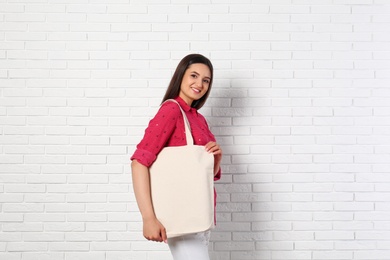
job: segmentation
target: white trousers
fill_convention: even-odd
[[[168,244],[172,255],[175,260],[210,260],[208,252],[208,247],[210,236],[210,231],[203,232],[176,237],[170,238],[168,240]]]

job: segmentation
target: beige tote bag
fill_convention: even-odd
[[[168,238],[193,233],[204,231],[214,227],[214,158],[213,154],[206,152],[204,146],[194,145],[188,120],[184,112],[176,100],[169,99],[168,102],[171,101],[177,103],[182,113],[184,121],[187,145],[183,146],[170,147],[166,147],[158,154],[157,158],[150,168],[151,193],[154,210],[157,218],[164,226],[166,230]]]

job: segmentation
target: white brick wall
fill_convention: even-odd
[[[146,241],[142,235],[140,218],[132,189],[129,159],[150,118],[155,112],[177,63],[187,53],[198,52],[210,57],[215,67],[215,84],[207,105],[202,109],[224,150],[223,178],[216,186],[218,193],[218,226],[212,235],[210,250],[213,260],[285,259],[304,260],[346,259],[367,260],[390,259],[390,1],[386,0],[187,0],[0,0],[0,260],[88,260],[171,259],[167,246]]]

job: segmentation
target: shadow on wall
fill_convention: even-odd
[[[248,89],[244,87],[236,88],[222,88],[215,87],[209,99],[206,109],[204,113],[217,140],[223,149],[222,178],[215,183],[217,194],[217,226],[212,232],[210,244],[210,254],[212,260],[255,259],[260,256],[260,252],[256,252],[256,241],[263,239],[264,233],[260,233],[261,220],[270,216],[266,214],[254,211],[255,204],[266,199],[263,194],[255,193],[252,183],[262,181],[262,174],[251,170],[253,165],[260,162],[256,156],[251,154],[251,146],[257,144],[258,140],[257,136],[251,136],[251,126],[255,124],[253,116],[253,110],[250,106],[248,95]],[[267,199],[270,200],[270,194]]]

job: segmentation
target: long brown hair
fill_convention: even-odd
[[[169,84],[165,94],[163,98],[162,102],[166,101],[167,99],[171,99],[175,98],[179,96],[181,84],[184,75],[189,66],[196,63],[200,63],[205,65],[209,68],[211,73],[209,87],[206,93],[198,100],[194,100],[190,106],[196,109],[200,109],[205,103],[209,95],[212,86],[213,76],[213,68],[212,64],[209,59],[200,54],[189,54],[182,59],[179,63]]]

